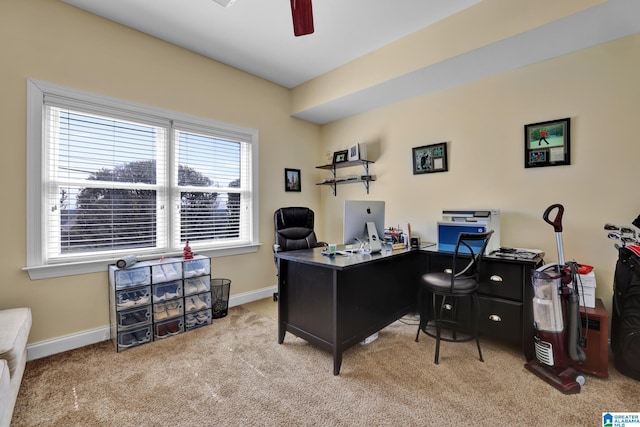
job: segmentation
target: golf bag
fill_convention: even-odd
[[[614,280],[613,307],[611,333],[611,345],[614,356],[614,365],[619,372],[629,377],[640,380],[640,245],[630,245],[626,247],[619,247],[619,256],[616,266]]]

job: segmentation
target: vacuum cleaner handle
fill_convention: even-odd
[[[553,204],[546,209],[543,215],[544,221],[553,226],[556,233],[562,232],[562,218],[564,211],[563,205],[559,204]],[[558,208],[558,211],[554,220],[552,222],[549,218],[551,211],[556,208]]]

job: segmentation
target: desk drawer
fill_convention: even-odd
[[[445,255],[431,255],[429,262],[429,272],[441,272],[450,271],[452,266],[452,254]],[[468,259],[459,259],[457,263],[458,268],[462,268],[468,261]]]
[[[510,301],[494,298],[488,298],[480,297],[479,323],[478,328],[481,333],[497,337],[515,343],[520,343],[522,332],[522,320],[521,316],[522,304]]]
[[[492,296],[518,301],[523,301],[523,279],[522,266],[508,263],[484,259],[481,266],[481,270],[479,293],[483,295]]]
[[[479,291],[481,295],[491,296],[519,301],[523,301],[523,287],[522,266],[517,264],[512,264],[504,262],[496,261],[484,258],[481,265],[481,271]],[[442,272],[451,270],[452,259],[452,255],[432,255],[430,259],[430,263],[429,267],[431,272]],[[469,257],[462,257],[457,260],[456,267],[461,270],[469,261]]]

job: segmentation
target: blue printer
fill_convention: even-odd
[[[438,221],[438,250],[454,252],[459,233],[464,232],[481,233],[493,230],[494,232],[490,239],[487,247],[485,253],[487,255],[500,248],[500,211],[496,209],[487,209],[483,210],[443,210],[442,221]],[[467,248],[461,247],[459,251],[463,252]]]

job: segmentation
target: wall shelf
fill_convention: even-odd
[[[332,173],[332,177],[316,184],[317,185],[326,185],[331,187],[333,191],[333,195],[336,196],[337,192],[337,186],[343,184],[358,183],[363,183],[368,195],[370,182],[375,181],[375,177],[369,174],[369,164],[374,163],[373,161],[367,160],[355,160],[353,161],[349,161],[318,166],[316,168],[330,171]],[[364,174],[353,177],[341,177],[337,176],[336,170],[349,167],[353,167],[355,166],[362,166],[364,169]]]

